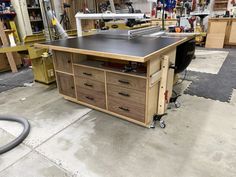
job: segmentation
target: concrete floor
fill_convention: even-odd
[[[32,128],[29,136],[24,143],[13,150],[5,154],[0,156],[0,177],[97,177],[215,177],[236,177],[236,91],[235,89],[230,103],[224,103],[194,96],[184,95],[179,99],[182,104],[181,108],[168,110],[168,115],[165,119],[167,124],[167,129],[147,129],[100,112],[64,100],[57,92],[55,86],[45,86],[40,84],[36,84],[32,87],[20,88],[16,88],[0,94],[0,114],[12,114],[26,117],[30,121]],[[18,135],[21,129],[20,125],[4,122],[0,122],[0,146],[8,142]],[[187,88],[190,83],[189,81],[185,81],[177,88],[182,91]]]

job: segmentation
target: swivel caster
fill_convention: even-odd
[[[176,108],[180,108],[181,106],[182,105],[178,102],[178,98],[182,95],[177,95],[179,96],[173,97],[170,99],[170,103],[174,103],[174,104]]]
[[[156,126],[156,122],[158,121],[159,122],[159,126],[164,129],[166,126],[164,119],[163,121],[162,118],[163,116],[167,115],[166,112],[165,114],[159,115],[154,115],[153,118],[153,122],[151,126],[149,127],[154,129]]]
[[[180,108],[181,106],[181,102],[180,104],[177,100],[174,104],[176,108]]]
[[[165,122],[162,120],[161,120],[159,124],[160,128],[164,129],[166,126]]]

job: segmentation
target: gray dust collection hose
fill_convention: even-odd
[[[7,121],[16,122],[22,124],[24,129],[20,135],[15,139],[9,143],[1,147],[0,148],[0,154],[6,153],[7,152],[14,148],[23,142],[24,140],[28,135],[30,131],[30,125],[28,121],[26,119],[17,117],[9,116],[0,116],[0,121]]]

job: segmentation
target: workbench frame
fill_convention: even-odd
[[[155,115],[164,115],[171,97],[172,97],[172,93],[174,78],[174,71],[173,67],[175,64],[176,54],[176,50],[177,46],[192,39],[195,36],[188,36],[179,41],[159,50],[152,53],[144,57],[131,56],[114,53],[109,53],[87,50],[76,48],[70,48],[61,46],[57,46],[45,44],[37,44],[36,47],[51,49],[53,52],[53,57],[57,83],[60,92],[63,97],[67,100],[84,105],[93,109],[104,112],[117,117],[124,119],[142,126],[150,128],[153,123]],[[145,112],[143,121],[138,120],[134,118],[117,113],[108,109],[108,88],[107,75],[110,73],[112,73],[120,76],[129,78],[131,77],[135,80],[139,79],[144,79],[146,83],[144,92],[145,94]],[[79,100],[78,92],[76,83],[76,77],[78,70],[74,71],[76,67],[80,67],[87,68],[87,71],[94,70],[100,71],[104,72],[105,94],[106,103],[105,108],[103,108],[89,104],[83,101]],[[135,62],[144,63],[146,67],[146,75],[142,76],[129,73],[121,72],[114,70],[106,69],[82,64],[88,57],[97,60],[106,60],[112,62],[125,62],[130,61]],[[73,95],[63,94],[61,90],[62,84],[59,77],[61,75],[66,76],[70,79],[74,78],[72,86],[67,86],[75,90]],[[63,60],[63,58],[69,58],[67,63],[71,63],[71,68],[70,72],[66,72],[61,70],[57,68],[57,62]],[[67,82],[67,79],[64,78],[64,81]]]

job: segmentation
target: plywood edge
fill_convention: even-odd
[[[179,41],[172,44],[162,49],[152,53],[144,57],[144,62],[146,62],[150,60],[154,57],[160,56],[162,54],[167,52],[168,51],[173,50],[171,49],[175,48],[180,45],[194,38],[194,35],[190,36],[188,36]]]
[[[52,50],[68,52],[82,54],[86,55],[90,55],[95,56],[108,58],[116,60],[132,61],[137,62],[143,63],[145,62],[144,57],[133,56],[127,55],[122,55],[114,53],[102,52],[95,51],[82,49],[70,48],[66,47],[56,46],[44,44],[39,44],[39,43],[34,45],[35,47],[48,49]]]

